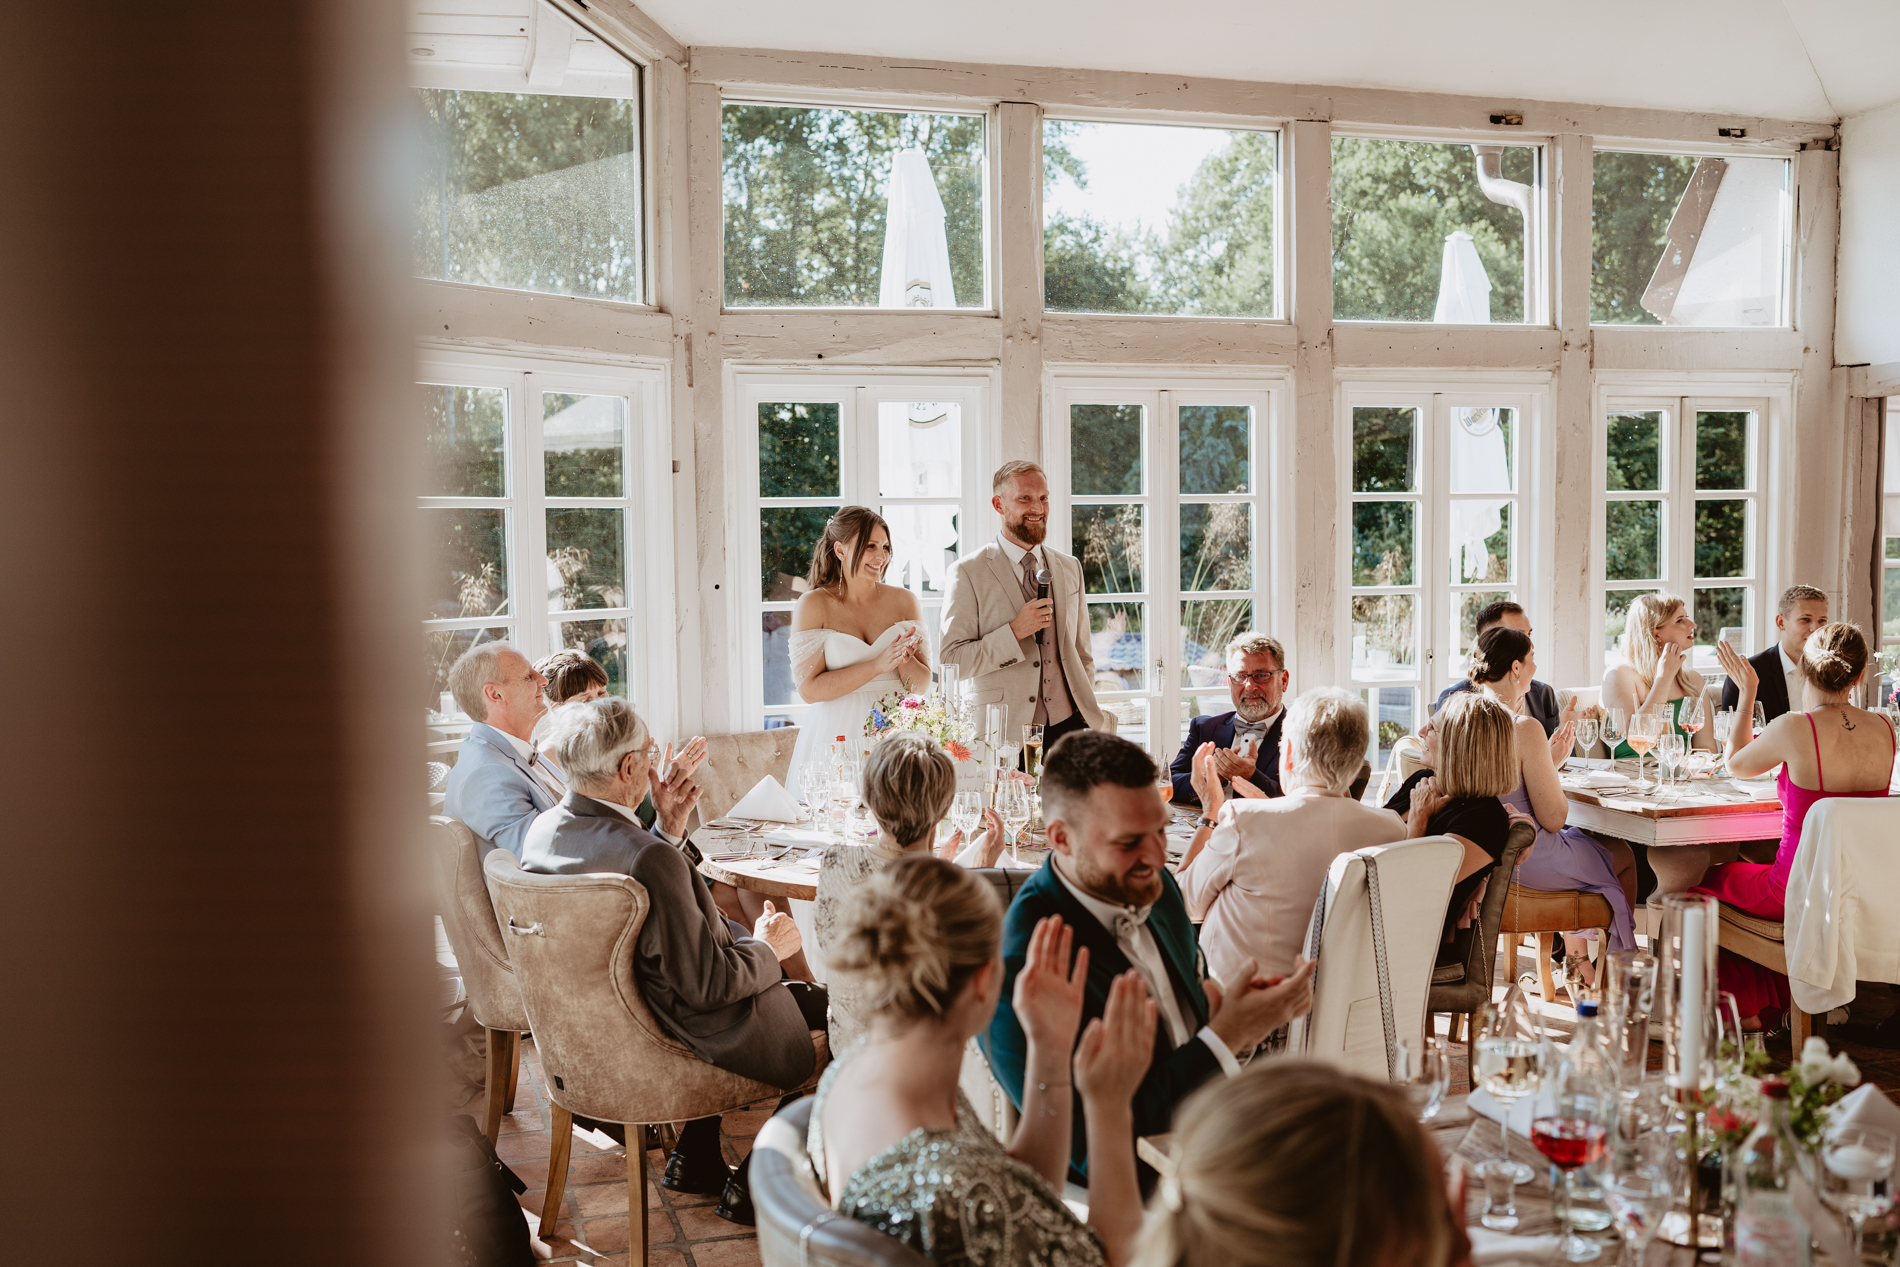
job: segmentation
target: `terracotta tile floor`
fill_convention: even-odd
[[[616,1146],[604,1150],[577,1133],[573,1139],[567,1184],[553,1241],[534,1241],[536,1256],[544,1261],[621,1264],[630,1262],[625,1150]],[[666,1154],[657,1150],[647,1153],[649,1223],[648,1262],[656,1267],[757,1267],[761,1260],[753,1232],[714,1216],[714,1197],[672,1193],[659,1187]],[[550,1139],[549,1106],[537,1053],[530,1038],[524,1041],[514,1112],[503,1117],[496,1152],[529,1187],[519,1199],[533,1233],[543,1209]],[[729,1164],[735,1164],[749,1152],[753,1135],[772,1113],[775,1101],[724,1116],[723,1144]],[[478,1094],[462,1110],[480,1122],[484,1101]]]

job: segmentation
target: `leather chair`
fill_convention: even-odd
[[[758,1133],[751,1152],[750,1186],[757,1222],[758,1247],[764,1267],[927,1267],[928,1260],[909,1246],[831,1208],[820,1192],[805,1146],[815,1099],[808,1097],[778,1112]]]
[[[1334,859],[1305,937],[1306,954],[1317,959],[1313,1006],[1308,1014],[1291,1022],[1288,1053],[1328,1061],[1348,1071],[1379,1080],[1389,1079],[1392,1050],[1387,1046],[1376,954],[1383,946],[1395,1040],[1423,1032],[1433,961],[1442,936],[1445,909],[1465,849],[1450,836],[1430,836],[1341,854]],[[1377,860],[1381,923],[1374,925],[1368,859]],[[1375,937],[1375,927],[1382,927],[1382,941]]]
[[[697,810],[699,823],[703,824],[722,817],[763,778],[770,774],[782,785],[786,782],[799,732],[797,726],[707,737],[707,757],[695,778],[703,794]]]
[[[1535,842],[1535,830],[1530,823],[1520,821],[1513,823],[1497,868],[1491,875],[1476,919],[1469,932],[1465,962],[1434,967],[1428,996],[1427,1017],[1440,1012],[1453,1014],[1452,1039],[1456,1041],[1462,1028],[1470,1041],[1469,1016],[1491,999],[1500,939],[1497,932],[1519,858]]]
[[[502,1115],[512,1111],[519,1070],[521,1034],[530,1028],[517,980],[495,914],[482,869],[483,843],[466,825],[449,817],[431,816],[429,831],[432,858],[435,863],[437,907],[457,963],[475,1020],[484,1027],[487,1045],[485,1133],[492,1144],[496,1140]]]
[[[1557,891],[1538,890],[1511,883],[1498,926],[1507,954],[1523,934],[1535,934],[1541,997],[1547,1002],[1555,1002],[1555,987],[1551,964],[1554,934],[1597,928],[1600,940],[1606,939],[1613,917],[1609,902],[1598,893],[1571,890]]]
[[[1718,941],[1720,948],[1734,953],[1783,975],[1788,976],[1784,923],[1748,915],[1724,903],[1719,903]],[[1798,1056],[1814,1027],[1814,1017],[1791,1003],[1788,1017],[1793,1052]]]
[[[639,1140],[644,1126],[677,1123],[727,1112],[783,1095],[783,1090],[712,1066],[666,1032],[645,1004],[632,970],[633,948],[650,907],[645,887],[625,874],[543,875],[524,872],[512,854],[497,848],[484,859],[485,879],[509,946],[552,1103],[549,1171],[538,1235],[551,1236],[563,1200],[575,1114],[625,1125],[629,1141]],[[645,1263],[647,1224],[645,1149],[630,1144],[627,1155],[630,1227],[638,1227],[639,1262]],[[818,1062],[804,1089],[813,1088],[829,1057],[824,1031],[811,1031]]]

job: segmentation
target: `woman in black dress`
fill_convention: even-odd
[[[1450,898],[1445,923],[1445,941],[1451,941],[1459,919],[1485,877],[1494,869],[1507,841],[1511,819],[1499,798],[1517,788],[1519,777],[1513,714],[1493,696],[1471,691],[1453,696],[1419,732],[1428,766],[1411,775],[1385,806],[1406,818],[1410,838],[1447,834],[1463,843],[1466,853]]]

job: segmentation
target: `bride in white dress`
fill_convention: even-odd
[[[874,702],[895,692],[928,690],[932,671],[916,598],[908,590],[883,584],[881,578],[891,559],[890,533],[884,520],[867,508],[843,507],[827,522],[826,531],[814,549],[809,588],[794,610],[790,649],[792,673],[799,694],[810,706],[802,719],[787,784],[796,796],[802,791],[806,766],[826,758],[836,737],[842,734],[860,754],[865,746],[864,722]]]

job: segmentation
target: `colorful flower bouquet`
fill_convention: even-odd
[[[1845,1053],[1831,1054],[1826,1039],[1810,1036],[1797,1060],[1785,1073],[1789,1086],[1790,1128],[1808,1148],[1818,1147],[1828,1123],[1828,1110],[1861,1080],[1860,1070]],[[1731,1044],[1724,1043],[1723,1055],[1727,1073],[1718,1083],[1716,1106],[1709,1111],[1708,1124],[1718,1146],[1725,1151],[1739,1147],[1753,1130],[1763,1111],[1759,1085],[1760,1077],[1769,1071],[1769,1058],[1763,1052],[1750,1052],[1737,1059]]]
[[[946,707],[940,689],[933,688],[926,694],[895,693],[876,700],[865,720],[863,734],[872,741],[902,731],[921,733],[940,745],[955,760],[960,762],[974,759],[969,744],[972,738],[972,728]]]

